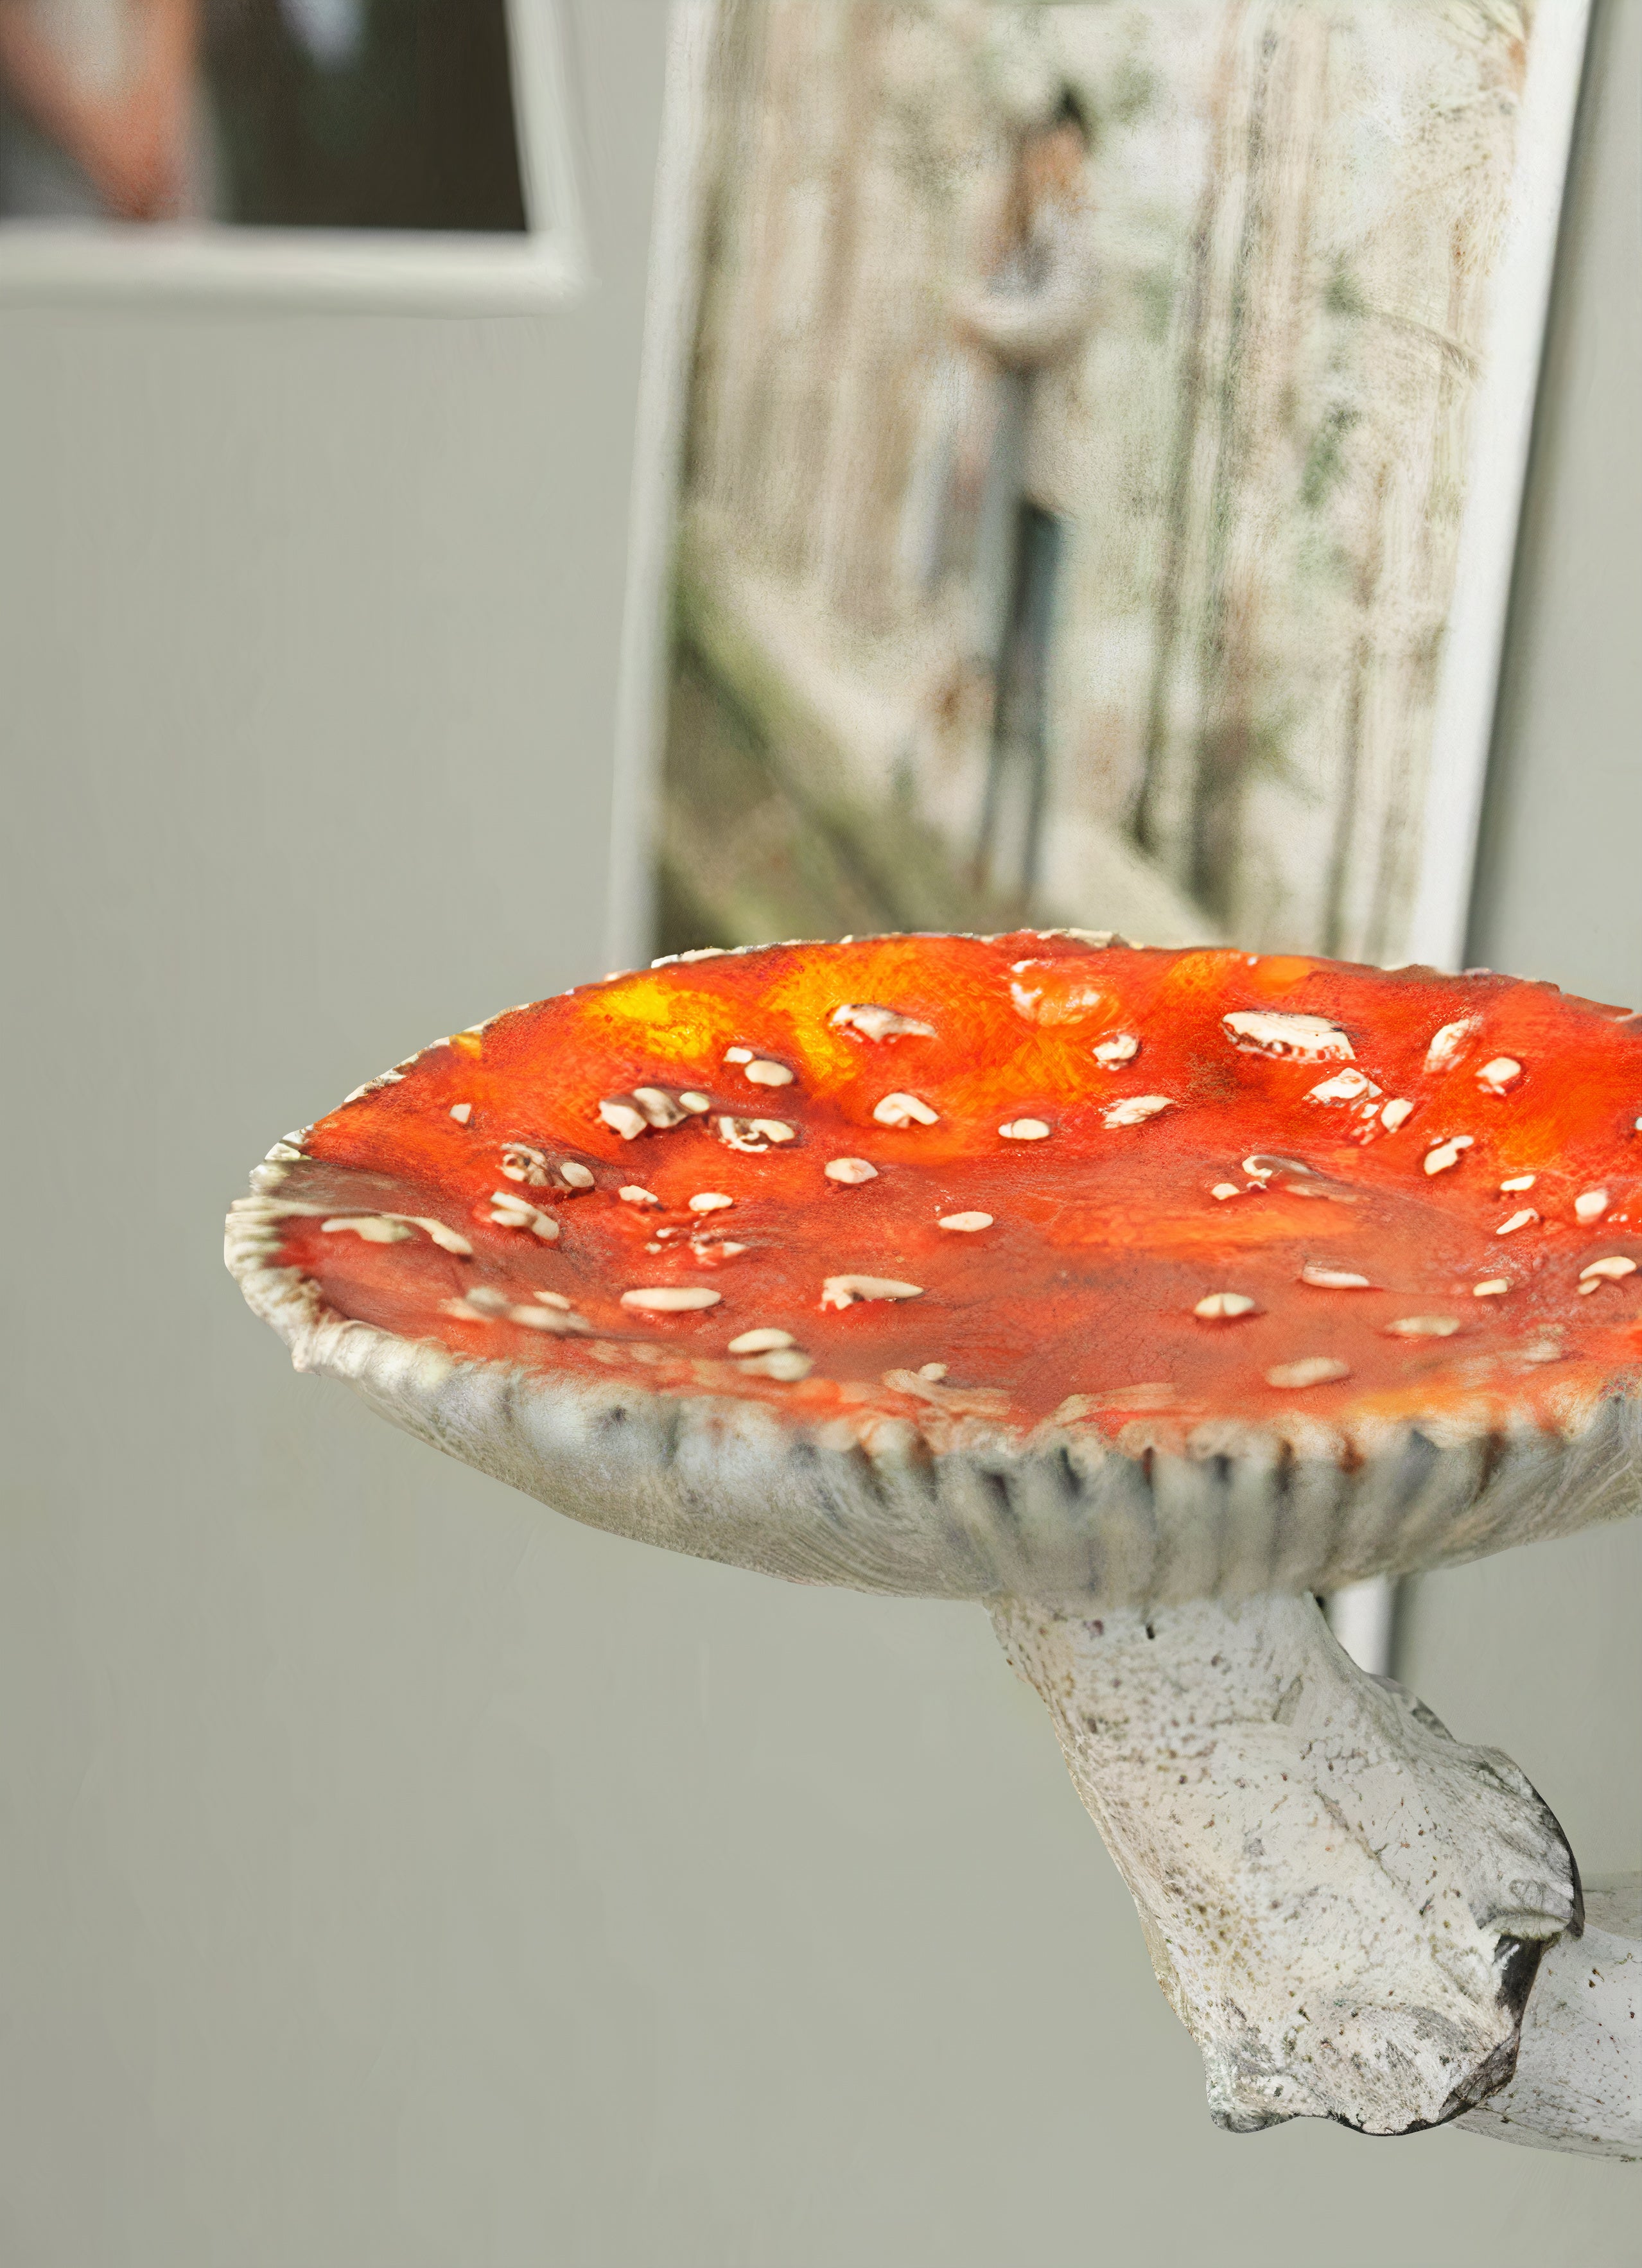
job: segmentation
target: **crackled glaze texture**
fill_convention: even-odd
[[[1460,1744],[1415,1697],[1359,1671],[1333,1640],[1314,1600],[1284,1598],[1072,1617],[1013,1601],[994,1610],[1005,1653],[1046,1702],[1075,1786],[1134,1896],[1160,1984],[1204,2053],[1209,2110],[1219,2124],[1243,2132],[1297,2117],[1327,2117],[1373,2134],[1401,2134],[1460,2116],[1512,2078],[1521,2018],[1545,1946],[1581,1927],[1577,1869],[1556,1819],[1516,1766],[1498,1752]]]
[[[583,1518],[775,1572],[905,1591],[1130,1602],[1320,1587],[1555,1532],[1633,1503],[1642,1351],[1642,1025],[1622,1012],[1485,973],[1462,977],[1025,932],[997,939],[902,938],[687,958],[515,1011],[430,1048],[276,1150],[231,1226],[231,1264],[303,1364],[344,1374],[416,1430]]]

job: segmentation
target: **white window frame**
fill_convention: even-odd
[[[208,301],[451,313],[529,313],[561,305],[579,294],[588,280],[575,176],[558,0],[504,0],[526,228],[522,233],[242,227],[225,223],[139,223],[0,219],[0,300]]]
[[[1440,659],[1422,821],[1420,867],[1405,948],[1409,961],[1456,971],[1463,963],[1507,615],[1565,187],[1589,30],[1590,0],[1555,0],[1535,10],[1518,127],[1517,159],[1507,228],[1494,278],[1482,379],[1473,408],[1468,475],[1453,593]]]

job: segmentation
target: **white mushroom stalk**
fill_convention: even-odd
[[[1615,2159],[1642,2160],[1642,1877],[1634,1874],[1611,1884],[1586,1886],[1584,1932],[1563,1936],[1547,1949],[1524,2015],[1515,2068],[1510,2081],[1457,2120],[1462,2129],[1503,2140]]]
[[[1310,1597],[1268,1597],[1081,1616],[1011,1600],[993,1613],[1008,1658],[1046,1701],[1075,1785],[1135,1898],[1160,1984],[1203,2051],[1211,2117],[1238,2132],[1300,2117],[1328,2117],[1369,2133],[1395,2134],[1444,2122],[1483,2101],[1513,2075],[1522,2013],[1545,1945],[1580,1925],[1577,1870],[1557,1822],[1523,1776],[1503,1755],[1457,1743],[1421,1704],[1351,1663]]]

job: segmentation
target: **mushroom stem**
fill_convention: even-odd
[[[1642,1877],[1634,1874],[1607,1887],[1586,1886],[1585,1932],[1577,1939],[1566,1935],[1548,1948],[1525,2013],[1514,2074],[1506,2085],[1456,2122],[1467,2131],[1536,2146],[1627,2160],[1642,2159]]]
[[[1086,1617],[1012,1599],[992,1610],[1007,1657],[1047,1703],[1074,1782],[1136,1900],[1159,1983],[1204,2052],[1210,2112],[1219,2125],[1243,2132],[1298,2117],[1328,2117],[1370,2133],[1401,2133],[1454,2118],[1512,2080],[1523,2009],[1547,1942],[1582,1926],[1578,1871],[1557,1822],[1520,1771],[1499,1753],[1457,1743],[1421,1702],[1351,1661],[1310,1596],[1263,1595],[1238,1603],[1202,1602]]]

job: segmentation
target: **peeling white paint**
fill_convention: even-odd
[[[1477,1014],[1446,1024],[1434,1034],[1428,1046],[1424,1068],[1428,1074],[1449,1069],[1462,1058],[1471,1040],[1482,1027],[1482,1019]]]
[[[1246,1011],[1228,1012],[1221,1020],[1226,1035],[1238,1049],[1304,1064],[1352,1060],[1355,1052],[1349,1036],[1342,1027],[1327,1019],[1309,1014],[1276,1011]]]
[[[411,1229],[402,1221],[388,1216],[374,1214],[363,1216],[335,1217],[324,1219],[321,1224],[321,1233],[351,1233],[364,1241],[385,1245],[409,1240]]]
[[[907,1282],[864,1275],[846,1274],[825,1278],[821,1303],[821,1308],[844,1308],[858,1301],[898,1301],[923,1297],[923,1287]]]
[[[891,1128],[902,1128],[910,1124],[929,1125],[937,1123],[939,1114],[920,1098],[902,1092],[893,1092],[884,1096],[875,1106],[872,1115],[876,1123]]]
[[[1108,1108],[1103,1114],[1103,1125],[1112,1129],[1126,1128],[1141,1124],[1174,1106],[1171,1098],[1160,1095],[1145,1095],[1129,1099]]]
[[[828,1021],[834,1027],[853,1031],[873,1042],[900,1037],[936,1037],[933,1027],[903,1012],[879,1004],[854,1003],[842,1005],[834,1011]]]
[[[705,1286],[635,1287],[622,1292],[620,1302],[623,1307],[644,1312],[661,1314],[688,1312],[709,1308],[719,1303],[722,1294]]]

